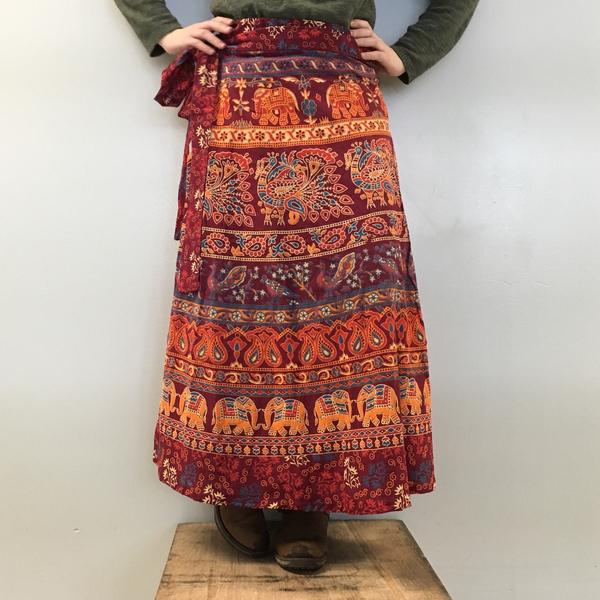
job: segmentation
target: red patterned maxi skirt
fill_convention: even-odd
[[[313,20],[257,17],[238,19],[231,33],[221,36],[228,46],[211,56],[196,50],[185,50],[164,70],[156,100],[164,106],[181,106],[178,114],[189,121],[183,162],[175,238],[179,243],[159,413],[155,429],[153,458],[160,480],[182,494],[202,503],[371,515],[411,507],[410,495],[435,490],[426,338],[387,110],[373,65],[360,58],[360,49],[346,26]]]

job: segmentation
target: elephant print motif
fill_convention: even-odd
[[[284,436],[288,433],[285,427],[289,427],[289,434],[294,435],[300,433],[304,434],[308,433],[308,414],[304,404],[295,399],[285,399],[281,397],[275,397],[270,400],[264,410],[265,414],[265,424],[268,429],[268,435],[273,436],[279,435]]]
[[[162,392],[159,404],[159,412],[168,416],[175,411],[180,415],[179,407],[176,407],[176,402],[178,398],[174,382],[168,378],[164,378],[162,384]]]
[[[415,379],[404,376],[400,378],[400,406],[401,414],[407,416],[421,414],[422,394]]]
[[[314,402],[314,423],[319,433],[350,429],[354,419],[358,419],[363,427],[402,423],[401,416],[421,415],[423,398],[425,398],[425,412],[430,412],[429,377],[425,380],[422,394],[415,378],[402,376],[400,380],[399,395],[391,386],[384,384],[367,384],[361,388],[356,399],[357,417],[353,417],[352,400],[347,390],[341,389],[322,395]],[[215,405],[212,419],[213,433],[220,433],[253,435],[258,428],[258,410],[254,402],[247,396],[221,398]],[[277,396],[268,401],[264,409],[264,426],[269,436],[307,434],[309,422],[308,412],[304,404],[296,399]],[[203,430],[207,411],[207,401],[202,395],[191,391],[186,387],[181,394],[182,405],[181,418],[184,425]],[[166,410],[175,404],[168,394],[165,398]],[[167,383],[165,389],[171,389]]]
[[[297,98],[293,91],[283,86],[277,87],[261,87],[256,90],[253,95],[254,111],[256,112],[251,113],[253,118],[258,118],[259,125],[264,125],[284,126],[290,124],[298,124],[300,120],[298,113],[300,109]]]
[[[301,220],[314,223],[353,214],[350,205],[354,203],[351,197],[346,194],[347,187],[339,182],[341,176],[335,169],[343,164],[337,157],[337,153],[331,149],[313,148],[305,148],[288,152],[272,152],[257,161],[255,172],[257,183],[257,192],[266,225],[271,225],[272,219],[276,220],[278,225],[284,225],[284,215],[288,215],[288,224],[293,225]]]
[[[229,89],[226,83],[223,82],[219,87],[218,92],[218,97],[216,102],[215,117],[215,123],[218,125],[224,125],[226,119],[231,118],[232,114],[230,107],[230,96]]]
[[[376,384],[378,385],[366,384],[360,391],[356,400],[359,417],[362,421],[362,426],[369,426],[372,422],[374,425],[394,423],[398,424],[402,422],[398,413],[399,404],[398,397],[393,388],[385,384]]]
[[[199,430],[204,430],[205,428],[207,409],[207,403],[205,397],[197,391],[191,391],[189,387],[185,387],[180,396],[181,402],[183,406],[181,412],[181,420],[184,425],[191,428],[195,428]]]
[[[425,409],[425,413],[430,414],[431,412],[431,403],[430,386],[429,377],[427,377],[425,381],[424,386],[423,392]]]
[[[397,170],[395,167],[393,147],[389,138],[378,138],[359,142],[354,142],[344,155],[346,168],[350,170],[352,180],[356,187],[356,191],[362,198],[367,200],[367,208],[374,208],[377,202],[382,206],[391,205],[400,206],[401,197]]]
[[[242,431],[245,435],[254,435],[255,429],[257,428],[258,412],[257,408],[253,400],[246,396],[240,396],[235,398],[230,397],[223,398],[217,401],[213,409],[212,417],[213,433],[222,433],[239,435]]]
[[[350,79],[341,79],[333,83],[327,88],[326,95],[327,106],[331,108],[331,115],[333,119],[350,118],[360,116],[366,116],[368,107],[364,97],[364,93],[361,87],[357,82]]]
[[[347,429],[351,429],[352,413],[352,401],[347,391],[343,390],[336,390],[335,392],[323,395],[318,398],[315,403],[314,410],[315,423],[319,433],[336,430],[336,420],[338,430]]]

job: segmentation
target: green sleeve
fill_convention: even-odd
[[[398,78],[408,84],[432,66],[452,49],[458,41],[469,23],[479,0],[431,0],[429,6],[421,15],[416,23],[408,27],[406,33],[396,42],[391,46],[402,60],[407,71]]]
[[[164,0],[115,0],[116,5],[123,14],[151,57],[158,56],[166,51],[157,43],[165,34],[182,27],[180,23],[167,8]]]

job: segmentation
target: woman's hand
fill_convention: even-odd
[[[376,61],[375,69],[379,71],[384,70],[388,75],[395,76],[399,76],[406,72],[404,64],[397,53],[374,32],[369,22],[361,19],[354,19],[350,22],[351,34],[355,39],[358,45],[365,48],[361,53],[361,58],[365,60]]]
[[[232,30],[233,19],[222,16],[217,16],[211,19],[193,24],[186,27],[177,29],[167,34],[160,39],[159,43],[166,52],[170,54],[177,54],[183,50],[193,47],[208,54],[214,54],[216,51],[214,47],[221,49],[227,45],[216,35],[212,31],[228,33]]]

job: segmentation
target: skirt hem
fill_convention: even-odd
[[[300,463],[288,464],[282,460],[279,464],[267,464],[273,457],[226,456],[226,467],[220,468],[214,458],[207,463],[205,455],[200,451],[193,451],[162,435],[157,429],[155,447],[152,458],[156,467],[159,481],[180,494],[195,501],[213,505],[227,505],[251,508],[334,512],[352,515],[372,515],[404,510],[412,506],[411,495],[435,492],[436,484],[434,473],[430,473],[428,482],[408,481],[403,461],[397,461],[398,447],[359,451],[347,451],[301,458]],[[385,465],[393,474],[386,472],[385,477],[377,467]],[[260,468],[261,483],[252,479]],[[364,466],[360,453],[368,453]],[[277,473],[277,484],[273,479],[273,473]]]

